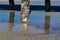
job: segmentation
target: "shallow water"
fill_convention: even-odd
[[[36,14],[31,13],[33,14],[30,14],[30,16],[29,20],[30,18],[28,27],[23,27],[26,25],[22,25],[21,20],[21,16],[20,12],[0,12],[0,39],[3,40],[59,40],[60,36],[60,13],[59,15],[60,12],[58,13],[59,12],[55,13],[57,12],[51,13],[47,13],[43,12],[45,13],[39,12],[40,13],[39,15],[37,11],[33,13],[35,13]],[[15,16],[12,16],[12,14],[15,14]],[[12,22],[11,20],[12,18]],[[10,16],[10,14],[11,14],[11,15]]]

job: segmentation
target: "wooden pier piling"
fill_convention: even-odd
[[[29,29],[29,15],[30,9],[29,11],[30,5],[29,7],[30,0],[22,0],[21,9],[21,16],[22,28],[22,32],[28,33]]]
[[[51,10],[51,5],[50,0],[45,0],[45,10],[46,12],[50,12]]]
[[[10,19],[9,23],[14,23],[14,15],[15,17],[14,12],[10,12]]]
[[[47,16],[46,14],[45,19],[45,33],[48,34],[49,33],[50,23],[50,16]],[[45,10],[48,14],[51,10],[51,7],[50,0],[45,0],[45,8],[46,8]]]
[[[45,26],[44,24],[45,28],[44,26],[45,32],[47,34],[49,34],[50,24],[50,16],[47,16],[46,14],[45,19]]]
[[[14,9],[14,0],[9,0],[9,5],[11,10]]]
[[[10,12],[10,23],[14,23],[14,12]],[[13,10],[14,8],[14,0],[9,0],[10,9]]]

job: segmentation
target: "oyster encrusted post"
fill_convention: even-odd
[[[29,28],[29,19],[30,9],[29,11],[30,5],[29,6],[30,0],[22,0],[21,9],[21,16],[22,28],[23,33],[24,32],[28,32]]]

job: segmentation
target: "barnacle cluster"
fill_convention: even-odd
[[[29,1],[24,1],[21,5],[21,13],[22,21],[25,22],[28,20],[29,10]]]
[[[28,33],[29,27],[28,28],[29,24],[29,16],[30,12],[29,7],[29,0],[25,0],[27,1],[23,0],[22,4],[21,5],[21,15],[22,27],[22,32]]]

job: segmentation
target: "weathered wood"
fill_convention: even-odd
[[[46,14],[45,19],[45,28],[44,26],[45,30],[45,34],[48,34],[49,33],[50,23],[50,16],[47,16]],[[50,0],[45,0],[45,8],[46,8],[45,10],[48,14],[51,10],[51,7]]]
[[[10,23],[14,23],[14,12],[10,12]],[[9,0],[10,9],[13,10],[14,8],[14,0]]]
[[[15,17],[14,12],[10,12],[10,21],[8,22],[13,23],[14,23],[14,15]]]
[[[44,28],[45,34],[49,34],[50,24],[50,16],[47,16],[46,14],[45,19],[45,23]]]
[[[21,9],[21,15],[22,27],[22,31],[26,33],[28,33],[29,27],[29,11],[30,5],[29,7],[30,0],[22,0]]]
[[[14,0],[9,0],[10,9],[13,10],[14,8]]]
[[[33,11],[42,11],[40,10],[45,11],[46,8],[45,5],[30,5],[30,10]],[[5,4],[7,5],[1,4],[0,5],[0,10],[11,10],[9,5]],[[51,12],[60,12],[60,6],[51,6]],[[14,5],[14,9],[12,10],[17,11],[21,11],[21,5]]]
[[[50,12],[51,10],[51,5],[50,0],[45,0],[45,9],[46,7],[45,11],[47,12]]]

